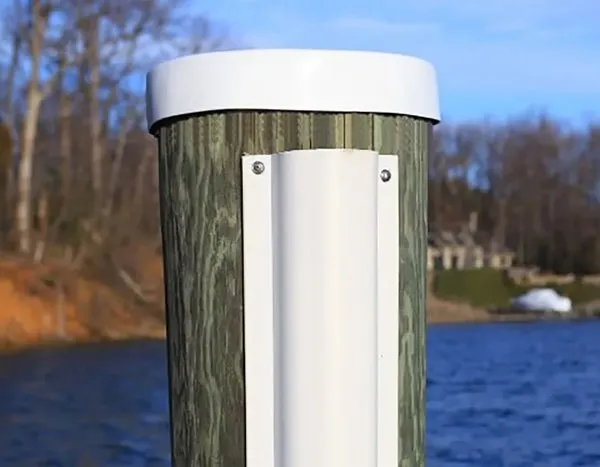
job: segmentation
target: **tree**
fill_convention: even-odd
[[[590,273],[600,271],[600,258],[596,253],[596,239],[600,225],[600,124],[591,122],[586,128],[574,129],[544,114],[536,115],[527,114],[501,123],[487,121],[450,126],[441,125],[437,132],[430,162],[430,217],[438,228],[455,229],[457,224],[466,222],[470,211],[479,211],[479,227],[484,236],[505,244],[516,252],[520,263],[558,272]]]
[[[144,80],[146,72],[157,62],[191,52],[200,52],[229,45],[220,31],[208,19],[190,14],[183,0],[15,0],[2,8],[6,21],[0,45],[0,111],[4,117],[0,132],[0,186],[8,185],[9,197],[2,197],[0,231],[3,251],[11,250],[37,262],[59,264],[64,271],[99,275],[107,283],[121,288],[141,302],[155,298],[140,282],[141,267],[137,249],[159,255],[158,203],[155,141],[146,133]],[[13,135],[10,149],[6,143],[6,135]],[[16,174],[15,183],[11,185],[11,174]]]

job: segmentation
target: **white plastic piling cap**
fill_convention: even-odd
[[[159,64],[147,75],[147,118],[149,128],[163,119],[203,112],[234,110],[269,110],[276,111],[398,114],[439,121],[440,116],[436,75],[432,65],[418,58],[396,54],[352,51],[283,49],[256,49],[207,53],[187,56]]]

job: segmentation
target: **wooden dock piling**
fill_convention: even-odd
[[[243,154],[274,154],[292,149],[342,148],[365,149],[398,156],[400,211],[400,259],[399,400],[399,466],[424,466],[426,241],[427,233],[427,160],[433,126],[438,118],[436,109],[413,116],[405,112],[366,112],[359,106],[353,111],[279,107],[268,96],[264,105],[251,108],[253,97],[237,106],[226,96],[222,105],[206,91],[207,106],[188,103],[167,105],[157,96],[169,86],[184,86],[172,72],[177,66],[190,67],[177,73],[188,73],[196,66],[205,74],[227,73],[218,66],[230,67],[237,57],[242,63],[238,86],[243,87],[255,78],[244,76],[243,67],[257,59],[278,62],[272,51],[244,51],[208,54],[177,60],[151,72],[148,83],[150,132],[158,138],[161,210],[167,318],[173,466],[178,467],[247,467],[246,452],[243,249],[241,158]],[[284,80],[293,67],[280,62],[273,65],[281,67],[280,79]],[[309,51],[307,55],[293,57],[295,61],[330,53]],[[197,75],[197,87],[204,86],[202,75]],[[426,101],[436,103],[436,96]]]

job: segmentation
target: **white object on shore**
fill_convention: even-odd
[[[558,294],[555,290],[548,288],[536,288],[530,290],[527,292],[516,298],[511,300],[511,307],[517,310],[528,311],[547,311],[563,313],[567,313],[572,311],[572,302],[568,297],[564,297]]]

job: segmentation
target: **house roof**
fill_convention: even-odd
[[[432,228],[428,233],[428,246],[439,248],[448,247],[463,247],[472,248],[479,247],[483,248],[486,253],[493,254],[500,254],[513,253],[512,251],[496,239],[487,235],[482,232],[471,233],[464,225],[455,231],[444,229],[440,229]]]

